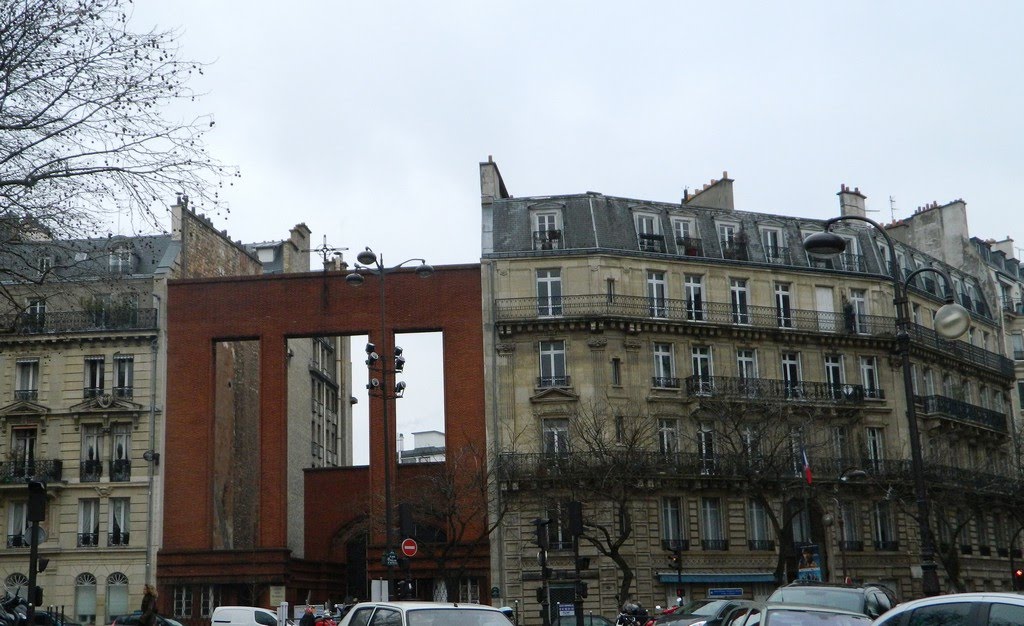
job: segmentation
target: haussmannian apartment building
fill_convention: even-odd
[[[44,602],[83,624],[109,624],[112,618],[138,608],[144,582],[154,582],[164,516],[162,478],[165,394],[188,390],[166,390],[166,330],[164,326],[168,279],[309,270],[309,230],[303,223],[292,229],[289,239],[247,246],[233,241],[189,207],[183,195],[172,208],[171,234],[54,241],[41,232],[0,251],[0,274],[9,305],[0,317],[0,524],[4,540],[0,555],[0,579],[8,592],[26,594],[29,563],[28,480],[45,481],[48,497],[38,555],[49,562],[36,581],[44,589]],[[347,340],[340,338],[290,339],[290,422],[292,430],[289,474],[290,498],[301,516],[303,468],[351,464],[351,414],[348,399]],[[180,618],[207,617],[223,598],[235,601],[249,581],[196,584],[191,581],[164,589],[160,611]],[[294,552],[302,553],[302,528],[288,541]]]
[[[907,431],[906,402],[915,402],[943,588],[1007,590],[1012,562],[1019,563],[1024,508],[1016,443],[1024,381],[1022,278],[1011,242],[969,238],[964,202],[927,206],[886,229],[894,241],[901,278],[917,267],[935,265],[951,274],[954,298],[971,312],[970,330],[957,341],[942,340],[932,328],[932,315],[944,303],[939,276],[924,272],[908,282],[913,398],[907,398],[896,348],[892,264],[884,237],[869,224],[846,219],[832,229],[847,240],[846,252],[832,260],[808,257],[801,242],[825,221],[736,210],[727,174],[673,204],[591,193],[513,198],[493,161],[481,163],[483,304],[485,324],[487,418],[501,525],[492,536],[492,578],[506,603],[520,599],[526,624],[540,624],[537,590],[544,582],[536,544],[537,523],[546,521],[551,616],[575,597],[576,568],[567,503],[581,501],[586,538],[579,543],[586,612],[615,615],[626,563],[633,578],[629,591],[647,607],[674,604],[679,593],[691,600],[725,588],[758,600],[799,573],[797,557],[811,545],[826,579],[884,582],[903,599],[921,595],[919,543]],[[843,185],[835,215],[867,215],[864,194]]]

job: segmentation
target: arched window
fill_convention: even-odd
[[[130,613],[128,598],[129,581],[126,575],[120,572],[114,572],[107,577],[106,601],[107,623],[111,622],[114,616],[122,615]]]
[[[87,573],[80,573],[75,580],[75,610],[76,620],[84,624],[95,624],[96,618],[96,587],[97,581],[94,575]]]
[[[16,595],[21,598],[27,599],[28,595],[27,591],[28,579],[24,574],[18,573],[11,573],[5,580],[5,590],[12,596]]]

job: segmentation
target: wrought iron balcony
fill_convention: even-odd
[[[676,240],[677,250],[679,254],[684,256],[699,257],[704,256],[702,240],[700,238],[686,237],[677,237]]]
[[[117,459],[109,461],[110,482],[120,482],[129,481],[131,477],[131,459]]]
[[[29,539],[22,533],[13,534],[7,535],[7,548],[26,548],[30,547]]]
[[[664,235],[659,234],[641,233],[637,235],[640,251],[647,252],[663,253],[666,251],[665,246],[665,240]]]
[[[571,377],[567,375],[559,376],[538,377],[536,384],[537,388],[567,388],[571,386]]]
[[[690,548],[689,539],[662,539],[662,548],[667,551],[677,552],[678,551],[688,551]]]
[[[15,400],[22,401],[34,401],[38,400],[38,389],[19,389],[14,392]]]
[[[899,542],[895,540],[875,540],[873,543],[876,551],[899,551]]]
[[[5,461],[0,464],[0,483],[24,483],[34,479],[43,480],[47,482],[59,482],[62,478],[62,461],[58,459],[48,460],[34,459],[36,460],[25,460]]]
[[[941,338],[935,330],[911,322],[908,326],[908,332],[912,342],[932,349],[956,359],[966,361],[996,372],[1008,377],[1014,377],[1014,364],[1012,360],[1001,355],[970,344],[966,342],[957,340],[952,341]]]
[[[754,551],[775,551],[775,541],[770,539],[748,539],[748,549]]]
[[[701,544],[702,550],[711,551],[727,551],[729,548],[729,541],[726,539],[702,539]]]
[[[657,377],[652,377],[652,386],[656,388],[677,389],[681,387],[680,377]]]
[[[1002,309],[1006,312],[1013,313],[1019,315],[1024,315],[1024,300],[1019,298],[1015,299],[1011,297],[1004,297],[1002,300]]]
[[[534,250],[556,250],[562,248],[562,230],[545,230],[543,231],[533,231]]]
[[[102,461],[98,460],[82,460],[80,463],[80,482],[99,482],[102,472]]]
[[[915,396],[913,401],[921,407],[920,412],[926,415],[937,415],[973,425],[984,427],[1004,434],[1008,432],[1008,425],[1007,416],[1003,413],[944,396],[932,395],[930,396]]]
[[[860,552],[864,551],[864,542],[860,540],[845,540],[840,542],[840,550],[848,552]]]
[[[118,308],[109,310],[71,311],[48,311],[44,313],[25,313],[0,316],[0,328],[10,328],[21,334],[48,334],[118,330],[152,330],[157,328],[157,312],[156,308],[140,309],[124,309]]]
[[[832,258],[819,257],[808,255],[808,263],[811,267],[815,267],[827,269],[862,273],[866,273],[866,265],[863,254],[842,253],[836,257]]]
[[[748,244],[738,240],[732,241],[721,241],[722,257],[724,259],[747,261],[749,260],[749,249]]]
[[[800,382],[772,379],[752,378],[691,376],[685,379],[685,387],[688,395],[695,397],[703,396],[772,401],[782,400],[855,404],[862,403],[868,395],[862,385],[838,384],[804,381]],[[880,397],[881,390],[877,389],[873,391],[873,397]]]
[[[111,391],[114,397],[119,398],[129,399],[133,398],[134,390],[133,386],[124,386],[122,387],[113,387]]]
[[[108,532],[107,545],[111,547],[118,546],[128,546],[130,535],[128,532]]]
[[[92,532],[90,533],[78,533],[77,538],[77,547],[95,547],[99,545],[99,532]]]
[[[767,262],[769,263],[785,265],[792,265],[792,261],[791,252],[789,248],[778,246],[767,246],[765,249],[765,257]]]

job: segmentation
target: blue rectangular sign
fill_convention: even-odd
[[[740,596],[743,596],[743,588],[710,588],[708,591],[708,597],[717,598]]]

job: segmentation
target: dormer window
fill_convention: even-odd
[[[52,270],[53,264],[53,258],[49,256],[42,256],[37,259],[37,269],[40,277],[44,277]]]
[[[677,249],[679,254],[686,256],[702,256],[702,251],[701,241],[697,236],[696,224],[693,219],[687,218],[675,218],[672,222]]]
[[[132,272],[132,252],[130,247],[122,246],[111,251],[109,257],[109,272],[116,274],[127,274]]]
[[[660,220],[656,214],[646,213],[636,213],[634,217],[639,247],[641,251],[663,253],[665,252],[665,247],[664,236],[661,231]]]
[[[547,250],[562,249],[562,223],[560,210],[542,210],[533,213],[533,250]]]

